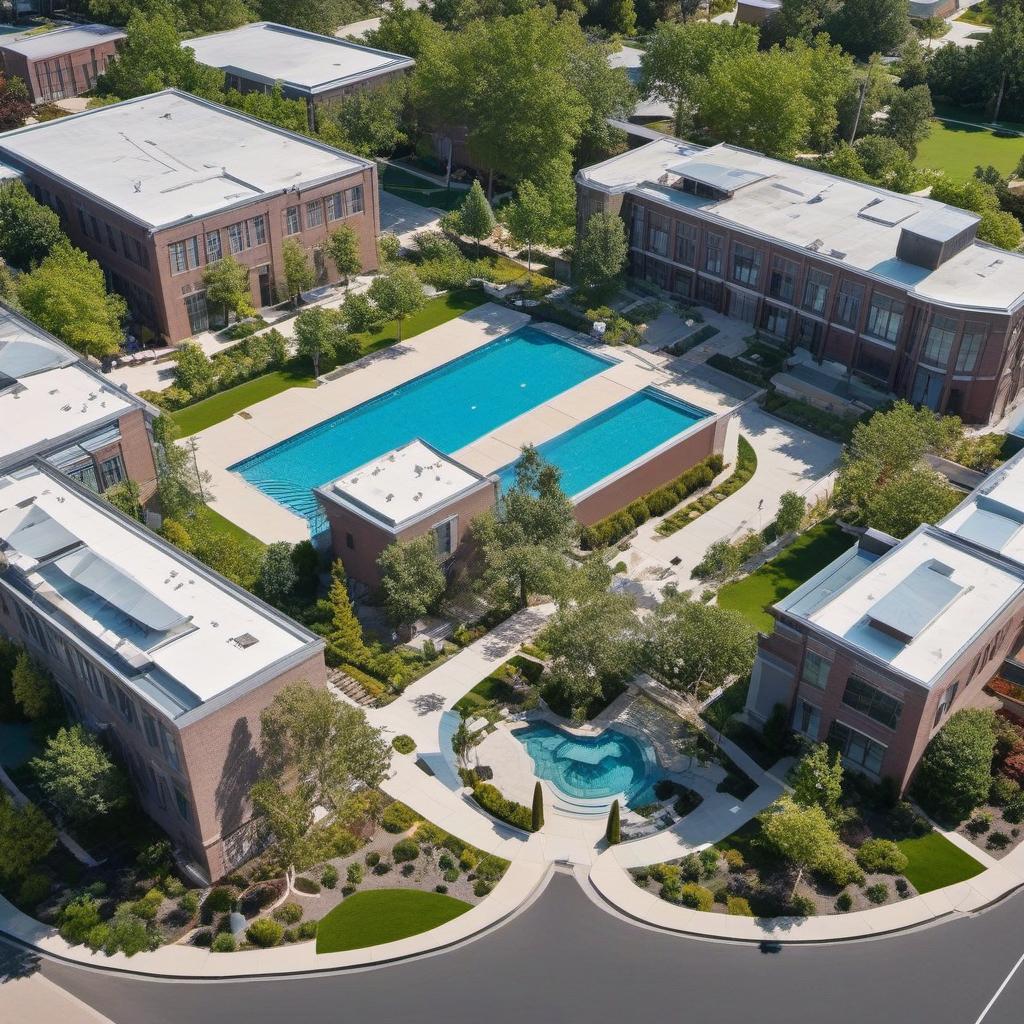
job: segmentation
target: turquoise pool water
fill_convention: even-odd
[[[578,737],[548,723],[538,722],[513,731],[513,736],[523,744],[534,763],[536,775],[550,782],[568,796],[583,799],[593,799],[624,794],[627,806],[642,806],[655,800],[653,785],[661,776],[653,749],[614,729],[607,729],[593,737]]]
[[[646,388],[539,446],[539,453],[562,470],[562,488],[569,496],[575,496],[681,433],[705,417],[707,413]],[[514,463],[499,471],[503,488],[510,485],[514,477]]]
[[[608,368],[608,360],[526,326],[346,412],[229,467],[278,502],[307,518],[315,530],[320,512],[312,490],[386,452],[419,437],[449,455],[505,423]]]

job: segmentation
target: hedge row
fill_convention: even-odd
[[[618,512],[584,529],[581,535],[581,546],[586,550],[596,550],[618,542],[651,517],[664,515],[695,491],[710,485],[716,475],[722,470],[724,463],[722,456],[716,453],[709,456],[673,481],[634,501]]]
[[[725,481],[695,501],[685,506],[664,520],[657,528],[657,532],[664,536],[672,534],[714,507],[745,484],[753,476],[757,466],[757,459],[755,451],[746,439],[740,435],[738,442],[738,455],[736,469]]]
[[[473,798],[483,809],[493,816],[513,826],[528,832],[533,831],[532,824],[532,813],[530,808],[508,799],[492,784],[485,782],[478,782],[473,789]]]
[[[767,372],[761,369],[742,362],[738,359],[728,357],[720,353],[715,353],[706,360],[707,365],[736,377],[759,388],[767,387],[771,377],[776,371]]]
[[[825,410],[820,409],[803,400],[786,397],[773,388],[768,391],[762,401],[763,408],[774,416],[840,443],[849,443],[854,428],[861,419],[847,417]]]

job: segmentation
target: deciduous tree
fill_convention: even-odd
[[[503,207],[501,215],[512,239],[517,245],[526,245],[528,257],[528,269],[532,271],[532,250],[534,245],[544,240],[546,236],[551,216],[551,208],[548,199],[528,178],[518,184],[515,198]]]
[[[490,236],[495,229],[496,223],[493,211],[478,180],[475,179],[458,212],[457,223],[459,231],[475,240],[475,256],[479,257],[480,242]]]
[[[815,744],[801,759],[795,769],[793,781],[793,797],[796,803],[803,807],[820,806],[830,815],[834,814],[842,793],[843,770],[839,752],[830,750],[826,744]]]
[[[112,760],[97,739],[79,724],[68,728],[62,728],[47,741],[44,752],[29,763],[43,792],[68,819],[82,821],[125,808],[129,801],[129,787],[124,773]]]
[[[992,756],[995,743],[995,716],[990,709],[961,709],[951,715],[941,729],[930,741],[924,752],[914,780],[914,794],[926,810],[947,822],[960,822],[987,798],[991,779]]]
[[[310,360],[314,377],[319,377],[321,362],[334,360],[346,361],[357,355],[360,350],[358,341],[347,334],[343,317],[338,311],[314,305],[300,313],[296,319],[294,328],[296,345],[296,354],[301,358]]]
[[[284,282],[286,292],[296,308],[301,300],[301,293],[312,287],[315,282],[315,272],[308,253],[296,239],[289,238],[284,241],[282,248],[282,258]]]
[[[575,276],[582,286],[598,289],[609,287],[619,276],[624,268],[628,252],[625,227],[620,217],[607,211],[594,214],[588,219],[584,233],[579,242],[573,263]]]
[[[24,650],[18,654],[11,676],[13,697],[26,718],[33,720],[42,719],[56,707],[56,694],[51,675]]]
[[[438,560],[437,548],[431,533],[406,542],[396,542],[384,549],[377,563],[381,576],[381,587],[388,616],[395,625],[408,626],[434,609],[445,592],[446,582]]]
[[[921,84],[908,89],[894,89],[890,96],[888,116],[884,124],[884,132],[895,140],[907,153],[910,158],[916,157],[918,144],[927,138],[931,130],[931,121],[934,111],[930,91],[927,85]]]
[[[0,190],[0,253],[5,261],[13,266],[26,270],[46,257],[53,247],[64,238],[58,215],[36,200],[28,191],[21,181],[16,180],[6,183]]]
[[[249,280],[249,268],[242,264],[230,254],[212,263],[208,263],[204,268],[203,277],[207,302],[222,307],[225,319],[233,312],[240,319],[255,314]]]
[[[402,340],[402,325],[405,319],[422,308],[426,301],[422,283],[410,266],[403,264],[393,264],[374,279],[368,290],[369,297],[375,304],[382,319],[395,319],[398,327],[398,342]]]
[[[255,592],[261,599],[278,608],[286,606],[296,587],[297,575],[292,554],[292,545],[286,542],[274,542],[266,547],[255,585]]]
[[[774,523],[777,535],[781,537],[798,530],[802,524],[806,513],[806,499],[794,491],[787,491],[780,496],[779,507]]]
[[[801,806],[788,796],[783,796],[767,809],[760,818],[764,838],[778,854],[798,869],[791,895],[795,893],[804,872],[831,857],[835,857],[839,849],[838,838],[823,808],[817,805]]]
[[[65,240],[60,240],[34,270],[19,277],[16,283],[17,298],[25,313],[35,322],[81,353],[98,358],[117,354],[123,339],[122,322],[127,312],[126,302],[118,295],[107,292],[103,274],[99,264]]]
[[[56,844],[57,834],[55,828],[39,808],[30,802],[17,807],[6,792],[0,792],[0,878],[10,881],[24,878],[40,860],[46,857]]]
[[[337,271],[342,277],[346,288],[349,283],[349,278],[362,270],[362,259],[359,240],[354,230],[349,225],[343,225],[329,233],[325,246],[325,252],[335,265]]]

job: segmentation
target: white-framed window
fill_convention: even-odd
[[[306,221],[307,227],[314,227],[322,225],[324,221],[323,206],[321,200],[314,200],[306,203]]]
[[[219,261],[223,256],[221,237],[219,230],[207,231],[205,238],[207,264]]]
[[[801,681],[819,689],[825,689],[829,672],[831,668],[831,662],[812,651],[807,650],[805,654],[801,675]]]
[[[285,212],[285,235],[291,235],[295,234],[301,231],[300,211],[298,205],[294,205],[287,208]]]
[[[801,699],[798,703],[794,713],[793,728],[811,740],[817,741],[820,730],[821,716],[820,709],[806,700]]]
[[[336,192],[326,198],[327,214],[328,220],[332,221],[343,218],[343,207],[342,196],[340,192]]]
[[[705,237],[705,249],[704,270],[709,273],[721,276],[722,270],[722,236],[711,233],[707,233]]]
[[[187,272],[188,267],[184,241],[169,244],[168,250],[171,274],[175,275]]]
[[[958,325],[956,318],[942,315],[935,315],[929,327],[923,353],[923,360],[931,365],[942,367],[947,365]]]
[[[126,476],[123,461],[120,455],[116,455],[111,458],[104,460],[100,465],[102,486],[104,490],[114,486],[122,482]]]
[[[364,207],[363,198],[363,189],[362,185],[358,185],[346,190],[345,191],[345,198],[346,216],[352,215],[363,212]]]
[[[174,737],[161,721],[160,726],[161,747],[168,764],[177,771],[180,771],[181,764],[177,744]]]
[[[832,275],[816,268],[811,268],[807,273],[803,290],[802,305],[804,309],[819,315],[823,314],[826,307],[828,294],[832,279]]]
[[[984,323],[968,321],[965,325],[956,361],[955,372],[960,373],[971,373],[976,369],[988,335],[988,328]]]
[[[252,220],[253,233],[256,245],[263,245],[267,241],[265,216],[261,215],[256,215]]]
[[[904,303],[885,295],[877,294],[872,297],[864,333],[881,340],[893,343],[897,340],[902,323],[904,311]]]

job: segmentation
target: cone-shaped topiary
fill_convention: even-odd
[[[606,839],[610,845],[615,845],[621,842],[620,809],[619,801],[615,800],[610,808],[606,831]]]
[[[535,784],[532,805],[531,829],[534,833],[543,829],[544,821],[543,791],[540,783],[538,780]]]

